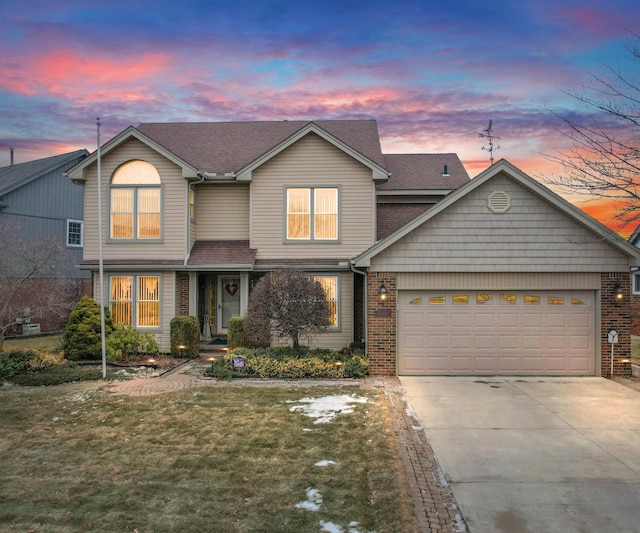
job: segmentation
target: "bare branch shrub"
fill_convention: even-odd
[[[299,348],[301,339],[314,333],[325,331],[329,324],[329,309],[323,288],[305,272],[295,269],[280,269],[267,274],[260,279],[250,295],[248,312],[244,325],[245,332],[254,343],[262,346],[269,345],[272,338],[285,338],[290,340],[294,349]]]

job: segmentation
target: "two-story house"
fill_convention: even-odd
[[[0,169],[0,226],[7,232],[0,245],[0,291],[4,292],[0,301],[7,306],[0,320],[5,326],[19,317],[23,321],[30,321],[34,330],[28,329],[26,323],[15,328],[19,333],[59,331],[64,327],[69,312],[81,296],[90,292],[91,281],[89,272],[79,270],[76,266],[82,259],[83,237],[83,188],[70,182],[65,176],[65,172],[88,156],[89,151],[80,150],[23,163],[13,163],[14,155],[11,151],[11,164]],[[25,317],[25,309],[29,310]]]
[[[382,154],[375,120],[305,122],[161,123],[128,128],[102,146],[101,166],[105,291],[115,321],[154,332],[162,347],[168,349],[170,319],[177,314],[196,315],[213,334],[225,334],[230,317],[245,314],[252,285],[261,274],[280,267],[300,267],[321,283],[332,309],[330,330],[313,337],[312,345],[338,348],[365,341],[373,374],[500,374],[607,375],[606,331],[617,324],[622,342],[614,358],[617,372],[624,371],[623,357],[629,353],[628,302],[617,299],[618,287],[628,285],[630,265],[640,262],[638,250],[504,160],[470,181],[456,154]],[[94,291],[98,292],[98,178],[95,152],[67,173],[73,181],[85,184],[85,248],[82,267],[94,272]]]

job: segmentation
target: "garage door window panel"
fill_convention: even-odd
[[[541,299],[540,295],[525,294],[523,298],[523,304],[526,305],[540,305],[541,303]]]
[[[493,293],[477,293],[476,296],[476,304],[481,305],[492,305],[494,300],[493,299]]]
[[[517,302],[517,297],[515,294],[511,293],[501,293],[500,296],[500,304],[505,305],[515,305]]]

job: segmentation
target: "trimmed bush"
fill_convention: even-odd
[[[241,347],[250,347],[251,343],[244,331],[244,319],[241,317],[234,317],[229,320],[228,327],[227,347],[230,349]]]
[[[12,377],[10,381],[16,385],[27,386],[50,386],[79,381],[96,380],[102,379],[102,371],[98,368],[84,368],[76,363],[72,362],[66,364],[19,374]]]
[[[220,360],[207,370],[207,374],[220,379],[229,379],[233,377],[250,376],[265,378],[296,379],[314,378],[319,379],[362,378],[368,374],[368,360],[364,352],[338,352],[327,349],[301,349],[295,350],[291,347],[278,347],[276,348],[238,348],[229,352]],[[245,361],[245,366],[241,368],[233,368],[233,361],[234,357],[242,357]]]
[[[60,367],[64,365],[65,361],[62,354],[54,354],[44,351],[33,349],[23,349],[19,350],[12,350],[0,353],[0,380],[6,379],[17,384],[23,375],[24,376],[43,371],[49,371],[56,367]]]
[[[107,340],[107,359],[110,361],[130,361],[144,355],[154,355],[158,353],[159,349],[158,345],[154,338],[153,334],[149,332],[143,332],[131,327],[127,326],[116,325],[112,333]]]
[[[100,306],[95,300],[87,296],[83,296],[70,314],[63,337],[63,350],[67,359],[73,360],[100,359],[102,356],[101,327]],[[105,337],[109,336],[113,330],[113,326],[109,310],[105,308]]]
[[[182,357],[194,358],[199,355],[200,331],[198,318],[194,316],[186,316],[180,315],[175,317],[171,320],[170,327],[170,333],[171,353],[173,357],[184,358]]]

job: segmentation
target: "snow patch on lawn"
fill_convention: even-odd
[[[349,414],[354,412],[354,404],[363,403],[367,403],[367,398],[354,395],[336,395],[334,396],[328,396],[317,398],[304,398],[295,403],[303,404],[291,407],[290,412],[302,410],[305,415],[311,418],[315,418],[314,424],[319,424],[331,422],[338,414]]]
[[[307,496],[307,500],[300,502],[296,503],[295,506],[296,508],[303,509],[316,512],[320,510],[320,507],[323,502],[322,496],[318,490],[311,488],[307,488],[306,492]]]
[[[329,533],[345,533],[345,530],[339,525],[334,523],[321,520],[320,523],[322,529],[319,531]],[[363,533],[356,527],[360,524],[356,521],[353,521],[349,523],[346,533]],[[372,531],[371,533],[376,533]]]
[[[313,465],[319,467],[325,467],[334,464],[336,464],[335,461],[327,460],[322,460],[318,462]]]

